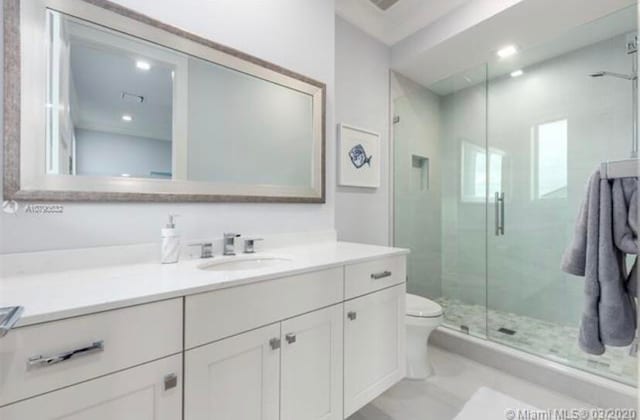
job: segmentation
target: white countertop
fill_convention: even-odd
[[[25,308],[23,315],[16,326],[22,326],[134,305],[172,298],[318,270],[389,256],[409,254],[405,249],[341,242],[324,242],[301,246],[295,246],[276,249],[252,255],[282,256],[292,259],[274,267],[239,271],[206,271],[197,268],[207,261],[219,261],[223,259],[243,259],[245,255],[230,257],[215,256],[213,260],[187,260],[174,264],[147,263],[72,270],[40,274],[13,276],[0,279],[0,307],[20,305]]]

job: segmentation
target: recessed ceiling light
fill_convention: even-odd
[[[138,69],[146,71],[150,70],[151,66],[150,63],[147,62],[142,60],[138,60],[137,62],[136,60],[136,66]]]
[[[131,115],[125,114],[123,115],[122,116],[122,120],[126,122],[131,122],[133,119]]]
[[[122,173],[121,176],[124,177],[130,177],[131,175],[127,173]]]
[[[506,58],[516,54],[518,51],[517,47],[513,45],[509,45],[504,47],[497,51],[497,54],[499,58]]]
[[[518,69],[510,73],[510,76],[513,78],[518,77],[523,75],[524,73],[522,69]]]

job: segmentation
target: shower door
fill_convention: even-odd
[[[497,61],[489,64],[488,102],[488,173],[489,179],[487,240],[487,332],[488,338],[540,356],[628,383],[635,383],[636,359],[628,356],[628,349],[608,348],[603,356],[588,355],[579,349],[577,343],[578,326],[584,303],[584,279],[563,273],[560,268],[562,254],[572,239],[575,222],[589,177],[602,161],[629,158],[631,153],[631,81],[588,77],[593,71],[604,70],[627,74],[631,71],[631,57],[626,54],[626,32],[557,54],[553,50],[558,43],[522,51],[514,62]],[[635,28],[635,7],[603,19],[629,23],[629,30]],[[606,26],[606,22],[595,22],[566,34],[562,39],[579,39],[581,33],[590,33],[589,25]],[[512,73],[515,69],[522,69],[522,74]]]
[[[443,307],[445,326],[486,339],[486,160],[484,151],[486,147],[486,66],[482,65],[426,88],[394,73],[392,80],[394,122],[393,126],[394,158],[394,245],[412,249],[408,259],[408,291],[438,302]]]

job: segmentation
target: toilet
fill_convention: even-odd
[[[406,313],[405,313],[407,348],[407,378],[417,380],[425,379],[430,376],[432,372],[432,368],[428,358],[428,339],[432,331],[442,323],[443,315],[442,307],[437,303],[423,297],[411,294],[406,294]]]

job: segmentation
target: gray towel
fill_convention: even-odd
[[[638,239],[638,224],[639,212],[638,203],[639,199],[638,188],[638,178],[623,178],[614,180],[612,188],[613,202],[613,225],[614,243],[623,253],[636,256],[630,273],[627,277],[627,290],[632,297],[637,296],[637,281],[638,261],[637,257],[640,250]]]
[[[568,273],[585,277],[585,303],[580,327],[579,344],[584,351],[591,354],[602,354],[605,350],[605,345],[624,346],[631,344],[635,336],[636,320],[634,300],[628,289],[624,252],[614,244],[614,226],[618,229],[615,236],[625,247],[629,245],[629,226],[636,221],[635,216],[630,217],[630,204],[624,199],[635,195],[630,189],[624,188],[623,180],[616,180],[616,194],[612,194],[612,187],[609,180],[600,178],[599,170],[589,180],[587,195],[584,201],[576,224],[575,235],[572,243],[563,256],[562,269]],[[614,209],[620,213],[615,214],[616,223],[614,224]]]

